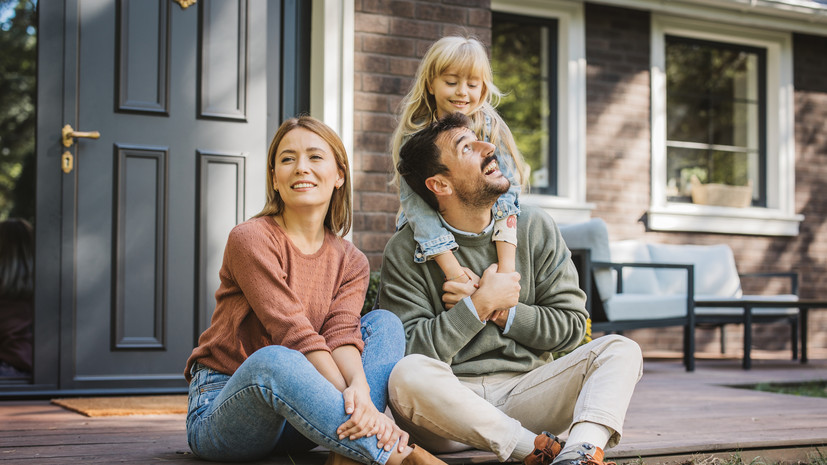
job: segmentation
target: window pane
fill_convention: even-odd
[[[34,246],[33,228],[35,212],[35,136],[36,120],[37,6],[35,0],[14,0],[0,2],[0,103],[0,320],[0,385],[31,383],[34,305],[33,307],[34,284],[33,280]]]
[[[753,185],[751,198],[760,202],[763,176],[763,142],[760,136],[763,116],[763,99],[762,94],[764,50],[669,36],[666,36],[667,128],[667,195],[671,201],[690,201],[690,180],[693,174],[703,183],[716,183],[734,186]]]
[[[734,186],[752,186],[751,197],[754,201],[759,199],[757,189],[759,184],[757,176],[758,154],[754,152],[711,150],[680,147],[667,147],[667,195],[669,201],[691,201],[692,177],[696,177],[699,182],[703,184],[713,183]]]
[[[556,145],[555,133],[556,123],[552,109],[556,112],[555,96],[556,56],[556,21],[508,15],[494,15],[492,31],[492,63],[495,85],[507,95],[502,99],[498,109],[515,138],[519,149],[531,170],[530,184],[533,190],[553,195],[557,193],[555,157]]]

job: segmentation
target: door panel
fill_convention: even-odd
[[[73,125],[80,130],[101,132],[100,140],[79,139],[75,147],[74,240],[70,242],[75,260],[72,308],[63,308],[61,317],[71,320],[70,349],[61,351],[61,388],[184,387],[182,369],[198,335],[208,322],[224,245],[229,228],[261,209],[267,140],[266,75],[266,3],[262,0],[201,0],[185,10],[168,0],[80,0],[79,5],[77,120]]]

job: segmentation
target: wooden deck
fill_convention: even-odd
[[[707,460],[710,456],[728,457],[736,450],[747,464],[756,456],[764,458],[766,463],[806,461],[818,450],[827,457],[827,399],[806,398],[731,388],[727,385],[773,381],[788,382],[811,380],[827,380],[827,353],[814,352],[808,364],[755,355],[751,371],[742,371],[740,360],[721,360],[699,357],[696,373],[686,373],[678,360],[646,359],[643,378],[637,388],[627,416],[623,440],[619,446],[608,451],[607,456],[621,463],[637,463],[640,458],[647,465]],[[0,464],[150,464],[155,463],[188,464],[204,463],[191,454],[186,443],[184,415],[166,415],[88,418],[53,405],[47,401],[0,401]],[[302,456],[280,457],[260,462],[282,465],[322,465],[327,455],[321,451]],[[450,463],[496,462],[492,454],[476,452],[442,456]]]

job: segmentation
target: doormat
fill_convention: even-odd
[[[165,395],[161,396],[102,397],[74,398],[66,398],[52,399],[51,403],[90,417],[137,415],[180,414],[187,413],[188,399],[187,395]]]

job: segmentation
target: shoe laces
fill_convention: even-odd
[[[582,465],[617,465],[616,462],[608,461],[604,461],[595,459],[591,454],[584,454],[583,458],[578,462]]]
[[[533,455],[534,455],[541,459],[540,463],[548,463],[550,464],[559,453],[562,447],[557,437],[544,432],[550,439],[544,444],[542,448],[535,448]],[[555,445],[557,446],[555,450]]]

